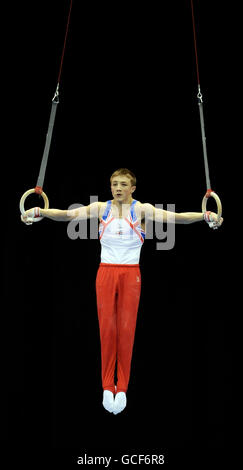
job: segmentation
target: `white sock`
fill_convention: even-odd
[[[106,410],[112,413],[114,408],[114,396],[112,392],[108,390],[104,390],[103,395],[103,405]]]
[[[127,401],[125,392],[118,392],[115,397],[114,404],[113,414],[117,414],[124,410],[124,409],[126,406]]]

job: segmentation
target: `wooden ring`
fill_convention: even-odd
[[[21,214],[23,215],[25,212],[24,204],[26,199],[30,194],[35,193],[36,193],[36,189],[34,188],[32,189],[30,189],[23,194],[20,200],[20,204],[19,205]],[[47,196],[43,191],[39,193],[43,197],[44,201],[44,209],[48,209],[49,207],[49,201]],[[37,222],[43,219],[43,217],[37,217],[32,219],[34,220],[32,221]]]
[[[219,222],[221,218],[222,214],[222,205],[219,196],[213,191],[209,191],[211,192],[207,192],[202,201],[202,212],[205,213],[207,209],[206,208],[209,197],[213,197],[215,199],[217,206],[217,222]]]

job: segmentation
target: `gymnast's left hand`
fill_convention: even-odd
[[[216,213],[212,212],[210,212],[209,219],[209,221],[207,222],[210,226],[210,228],[218,228],[222,225],[223,221],[223,220],[222,216],[218,222],[218,215]]]

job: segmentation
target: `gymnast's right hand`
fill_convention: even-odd
[[[21,221],[25,223],[27,225],[29,225],[33,223],[35,218],[37,218],[42,217],[40,213],[40,208],[38,207],[34,207],[36,208],[32,208],[26,211],[22,214],[21,215]]]

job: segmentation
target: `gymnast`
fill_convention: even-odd
[[[101,245],[101,258],[96,279],[96,290],[101,349],[101,370],[103,393],[103,405],[106,410],[116,415],[125,409],[127,402],[127,392],[130,376],[132,355],[141,288],[141,276],[139,262],[141,248],[145,239],[146,222],[150,220],[163,223],[190,224],[196,222],[205,221],[213,228],[220,227],[224,219],[213,212],[196,212],[176,213],[157,208],[149,203],[142,203],[132,198],[136,188],[136,178],[133,172],[125,168],[120,168],[113,173],[110,178],[112,199],[105,202],[95,202],[88,205],[69,210],[43,209],[37,207],[27,210],[21,215],[21,220],[28,225],[36,218],[41,219],[45,217],[57,221],[66,221],[88,219],[95,217],[99,217],[99,237]],[[115,385],[115,369],[117,365],[117,382]]]

